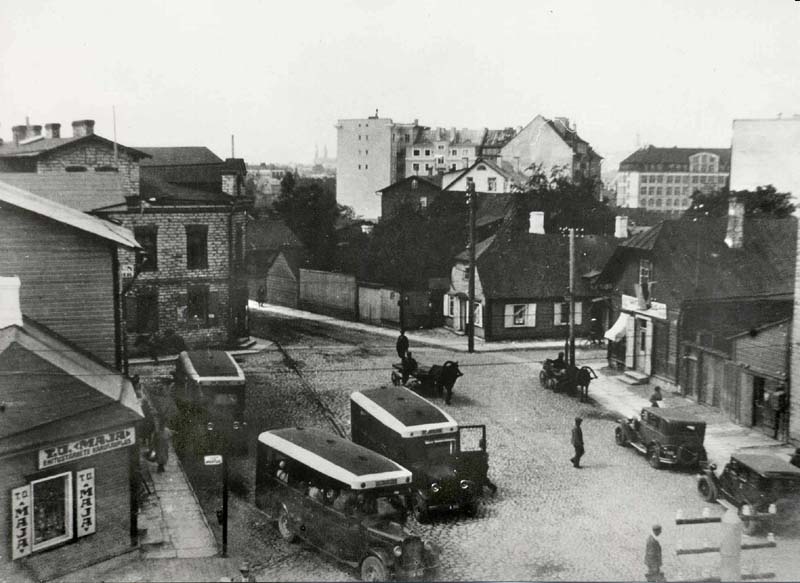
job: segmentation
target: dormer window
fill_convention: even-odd
[[[486,171],[487,169],[488,168],[484,165],[479,165],[478,167],[477,165],[477,170],[480,171]]]

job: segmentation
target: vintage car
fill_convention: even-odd
[[[496,489],[488,480],[488,455],[486,451],[486,430],[484,425],[459,426],[453,418],[437,406],[404,387],[389,386],[353,393],[351,397],[351,431],[353,441],[390,458],[412,470],[414,494],[411,507],[418,522],[428,522],[431,511],[441,509],[453,510],[461,509],[471,516],[476,514],[484,485]]]
[[[176,444],[194,447],[196,454],[247,451],[247,441],[245,415],[245,400],[246,386],[244,372],[231,355],[222,350],[198,350],[180,352],[174,373],[176,406],[178,411]]]
[[[340,561],[360,571],[362,579],[370,581],[428,579],[435,577],[439,553],[437,548],[427,544],[405,527],[407,512],[406,500],[409,496],[412,477],[410,472],[395,462],[343,438],[312,428],[286,428],[261,433],[258,440],[255,501],[258,508],[277,522],[278,531],[284,540],[292,542],[299,537]]]
[[[630,446],[646,455],[652,467],[658,469],[666,465],[688,467],[699,467],[707,463],[707,455],[703,445],[706,423],[682,408],[669,408],[647,407],[642,409],[640,417],[620,420],[615,430],[615,442],[621,446]]]
[[[724,500],[738,508],[743,519],[745,532],[752,535],[759,530],[770,531],[778,520],[792,520],[797,518],[797,512],[800,508],[800,469],[773,455],[760,453],[737,453],[733,454],[719,476],[715,473],[716,465],[710,465],[698,478],[698,491],[705,500],[710,501]]]

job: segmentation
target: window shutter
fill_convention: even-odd
[[[527,304],[526,311],[526,315],[525,322],[527,327],[536,327],[536,303],[531,304]]]
[[[461,301],[457,299],[454,303],[453,315],[454,323],[454,328],[458,329],[459,322],[460,318],[460,309]]]
[[[514,304],[504,304],[504,328],[512,328],[514,325]]]
[[[125,306],[126,312],[125,316],[126,322],[126,329],[128,333],[134,333],[138,331],[138,318],[137,309],[138,299],[133,293],[129,292],[125,297]]]
[[[483,305],[477,301],[474,305],[473,315],[475,326],[482,328],[483,326]]]
[[[219,292],[213,291],[208,293],[208,315],[207,320],[210,325],[214,325],[219,323],[220,319],[219,308],[220,310],[219,301]]]
[[[443,297],[442,312],[445,317],[450,316],[449,311],[449,307],[450,297],[448,294],[444,294]]]
[[[561,304],[560,302],[556,302],[555,304],[554,302],[554,319],[553,321],[554,325],[560,325],[561,323]]]
[[[177,313],[177,321],[180,323],[186,323],[188,319],[188,294],[184,292],[178,293],[178,296],[176,309]]]
[[[580,325],[582,322],[582,301],[576,301],[574,305],[575,313],[574,317],[574,321],[575,325]]]

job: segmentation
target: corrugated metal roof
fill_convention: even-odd
[[[34,213],[93,235],[103,238],[121,246],[131,249],[136,249],[140,247],[131,231],[125,228],[102,219],[92,216],[68,206],[48,199],[2,181],[2,174],[0,174],[0,201],[8,204]]]
[[[84,212],[119,204],[125,204],[126,191],[118,172],[108,172],[98,173],[89,171],[77,173],[50,173],[46,174],[30,173],[0,173],[0,181],[7,183],[37,195]]]

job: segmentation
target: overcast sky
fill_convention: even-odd
[[[97,132],[112,138],[112,105],[116,106],[118,140],[130,146],[206,145],[223,157],[230,156],[230,134],[236,134],[236,154],[251,162],[311,161],[316,143],[335,153],[336,119],[371,116],[378,107],[381,117],[445,127],[500,127],[524,125],[537,114],[570,117],[611,168],[640,144],[722,147],[730,145],[732,119],[800,114],[800,2],[786,0],[622,1],[483,1],[349,0],[267,2],[178,0],[137,2],[0,0],[0,135],[8,141],[12,127],[30,116],[31,123],[61,122],[69,136],[73,119],[94,118]]]

